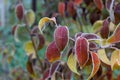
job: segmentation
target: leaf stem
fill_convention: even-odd
[[[34,48],[35,52],[35,54],[41,66],[41,72],[43,72],[43,67],[42,64],[43,66],[41,59],[39,59],[39,55],[37,53],[37,49],[35,45],[33,37],[31,36],[31,32],[27,24],[25,27],[29,34]]]

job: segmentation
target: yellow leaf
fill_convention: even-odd
[[[28,10],[25,14],[25,19],[26,23],[30,26],[34,23],[35,19],[35,14],[32,10]]]
[[[113,32],[112,36],[110,36],[107,40],[108,43],[113,43],[120,42],[120,34],[119,36],[120,32],[120,24],[118,24],[114,32]]]
[[[120,50],[116,50],[112,52],[114,53],[111,54],[111,69],[113,70],[117,68],[120,68],[120,60],[119,62],[120,56]]]
[[[107,56],[104,49],[100,49],[99,51],[98,49],[98,56],[102,62],[103,62],[108,65],[110,65],[111,62],[110,61],[107,57]]]
[[[41,31],[45,23],[50,22],[54,22],[56,25],[56,20],[53,16],[53,18],[43,17],[44,18],[40,19],[38,26],[40,31]]]
[[[76,60],[74,55],[72,54],[71,54],[68,59],[67,64],[71,71],[79,75],[80,75],[77,70],[77,60]]]
[[[36,58],[35,51],[33,46],[32,41],[29,41],[24,44],[24,49],[26,53],[28,56],[32,55],[32,58]]]
[[[96,21],[93,25],[93,31],[96,32],[100,30],[102,26],[103,21],[101,20]]]

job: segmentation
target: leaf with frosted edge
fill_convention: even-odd
[[[89,44],[87,40],[88,39],[86,39],[83,37],[78,37],[75,42],[75,53],[76,57],[81,69],[83,68],[81,67],[84,67],[87,62],[89,58],[89,53],[88,52],[89,48]]]
[[[93,68],[91,73],[89,77],[88,76],[88,80],[89,80],[96,74],[99,69],[100,65],[100,60],[96,53],[92,52],[90,53],[91,55],[93,66]]]
[[[45,55],[49,62],[53,62],[60,59],[60,52],[57,47],[55,43],[55,41],[54,41],[50,43],[47,48],[46,51]]]
[[[109,59],[108,59],[104,49],[101,49],[97,51],[98,55],[98,56],[102,62],[108,65],[112,64],[111,63]]]
[[[116,50],[112,52],[111,57],[111,69],[113,70],[117,68],[120,68],[120,59],[119,61],[120,55],[120,50]]]
[[[102,10],[104,6],[102,0],[94,0],[94,2],[99,10]]]
[[[77,70],[77,60],[76,60],[74,55],[71,53],[71,54],[68,58],[67,64],[70,70],[75,73],[79,75],[80,75]]]
[[[33,24],[35,20],[35,12],[34,14],[33,10],[29,10],[25,13],[25,17],[24,15],[26,23],[31,27],[32,23]]]
[[[16,28],[14,36],[15,41],[18,42],[25,42],[31,39],[30,38],[30,37],[28,32],[25,27],[26,26],[18,25]]]
[[[82,37],[86,38],[88,40],[94,40],[99,39],[101,38],[97,35],[92,33],[82,33],[81,36]]]
[[[33,46],[32,41],[29,41],[24,44],[24,49],[27,55],[28,56],[32,55],[32,58],[36,58],[35,51]]]
[[[110,36],[107,40],[108,43],[113,43],[120,42],[120,24],[118,24],[115,30],[112,35],[113,36]]]
[[[44,17],[41,19],[40,20],[38,24],[38,27],[41,32],[42,30],[43,32],[44,28],[45,23],[50,22],[54,22],[56,25],[56,21],[55,17],[52,18]]]
[[[64,50],[64,48],[65,48],[67,44],[69,39],[68,40],[69,34],[69,32],[67,27],[65,26],[59,26],[55,29],[54,34],[54,39],[57,46],[60,51]]]

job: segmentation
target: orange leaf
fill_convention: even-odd
[[[77,5],[81,4],[83,0],[74,0],[75,5]]]
[[[63,2],[59,2],[58,5],[58,11],[62,17],[63,15],[64,17],[65,11],[65,3]]]
[[[94,2],[98,9],[102,10],[103,8],[103,4],[102,0],[94,0]]]
[[[89,45],[88,47],[88,42],[85,38],[81,37],[77,37],[75,44],[75,52],[78,62],[80,66],[81,69],[84,65],[85,67],[85,65],[87,62],[89,58],[88,49]]]
[[[93,68],[91,73],[89,77],[88,76],[88,80],[89,80],[96,74],[99,69],[100,65],[100,61],[96,53],[92,52],[90,53],[92,58]]]
[[[112,36],[108,38],[107,42],[109,43],[113,43],[120,42],[120,24],[118,24],[118,27],[117,25],[116,29],[112,35]]]

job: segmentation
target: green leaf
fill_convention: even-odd
[[[28,32],[25,27],[25,26],[20,25],[17,27],[16,28],[14,36],[15,41],[20,42],[25,42],[31,39],[30,38],[30,37]]]

